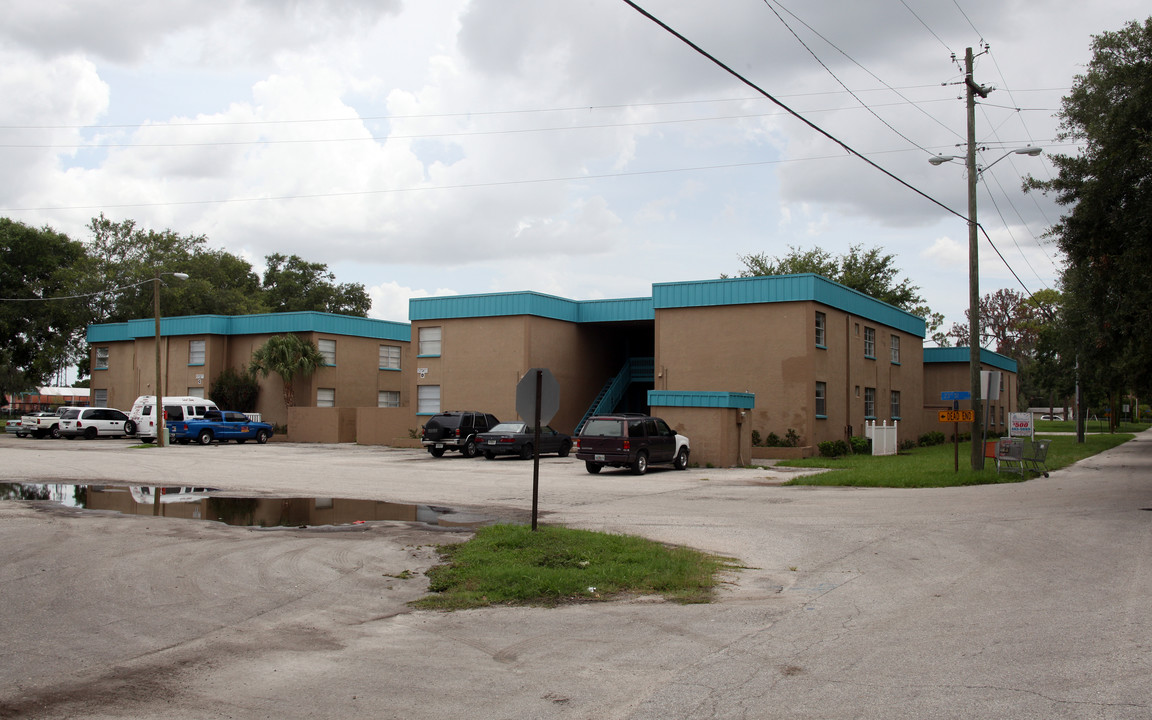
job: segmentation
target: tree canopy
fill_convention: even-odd
[[[1049,231],[1067,260],[1060,282],[1064,297],[1065,342],[1077,356],[1092,361],[1081,365],[1083,380],[1100,384],[1111,393],[1126,387],[1147,393],[1152,387],[1152,365],[1146,361],[1152,351],[1152,17],[1142,22],[1132,21],[1119,30],[1092,36],[1093,56],[1084,74],[1076,76],[1071,92],[1063,99],[1058,140],[1079,146],[1079,153],[1049,155],[1059,174],[1052,180],[1027,179],[1025,187],[1051,193],[1067,211]]]
[[[878,246],[865,251],[862,245],[853,245],[846,254],[835,256],[820,248],[805,250],[791,246],[788,254],[782,257],[770,257],[764,253],[739,256],[744,268],[738,273],[738,277],[746,277],[814,273],[924,318],[930,334],[943,323],[943,315],[932,312],[919,293],[920,289],[907,278],[899,279],[900,271],[895,265],[896,255],[883,253]]]

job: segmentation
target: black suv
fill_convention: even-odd
[[[474,458],[478,452],[476,442],[477,434],[485,432],[499,423],[496,417],[490,414],[472,411],[456,411],[436,414],[424,425],[421,441],[433,457],[440,457],[448,450],[459,450],[465,457]]]
[[[688,465],[690,446],[688,438],[678,434],[661,418],[644,415],[625,413],[621,414],[592,416],[584,425],[577,440],[577,459],[584,460],[589,473],[599,473],[603,466],[629,467],[635,475],[644,474],[651,463],[670,463],[678,470],[685,470]]]

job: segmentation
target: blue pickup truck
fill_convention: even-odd
[[[214,440],[222,443],[233,440],[241,444],[251,439],[260,444],[266,443],[273,433],[273,426],[268,423],[253,421],[242,412],[210,410],[205,413],[203,418],[178,421],[171,421],[167,423],[171,439],[182,444],[187,444],[194,440],[202,445],[210,445]]]

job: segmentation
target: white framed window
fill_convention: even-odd
[[[92,389],[92,407],[107,407],[107,403],[108,389]]]
[[[318,388],[317,391],[316,407],[335,407],[335,388]]]
[[[109,357],[109,348],[105,346],[106,347],[95,347],[95,361],[93,369],[102,370],[108,369]]]
[[[336,340],[332,339],[320,339],[318,342],[318,348],[321,354],[324,358],[324,365],[329,366],[336,366]]]
[[[401,368],[401,360],[400,347],[388,345],[379,345],[379,368],[384,369],[397,370]]]
[[[387,407],[396,408],[400,407],[400,391],[378,391],[378,407]]]
[[[900,419],[901,415],[901,395],[900,391],[891,391],[890,408],[890,414],[892,419]]]
[[[865,387],[864,394],[864,401],[865,417],[868,419],[875,419],[875,412],[876,388]]]
[[[418,385],[417,406],[417,414],[434,414],[440,412],[441,396],[441,387],[438,385]]]
[[[897,335],[891,335],[891,343],[890,347],[891,363],[896,364],[900,364],[900,337]]]
[[[815,386],[815,413],[817,417],[826,417],[827,413],[826,406],[826,383],[818,381]]]
[[[822,312],[815,312],[815,345],[819,347],[826,347],[826,314]]]
[[[864,355],[868,358],[875,358],[875,328],[864,327]]]
[[[206,340],[191,340],[189,343],[189,358],[188,363],[190,366],[195,365],[204,365],[206,353]]]
[[[442,334],[442,328],[438,326],[434,327],[425,327],[419,328],[419,346],[418,353],[422,356],[437,356],[441,355]]]
[[[187,396],[199,398],[205,398],[205,388],[202,386],[198,386],[196,387],[189,387],[187,391]]]

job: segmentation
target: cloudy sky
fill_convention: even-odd
[[[950,209],[953,214],[875,170],[704,57],[621,0],[78,0],[63,2],[0,1],[0,215],[86,239],[85,223],[100,213],[153,228],[207,236],[211,245],[245,257],[261,272],[265,256],[276,251],[327,264],[341,282],[362,282],[372,294],[374,318],[406,321],[409,297],[531,290],[577,299],[648,296],[654,282],[708,279],[739,272],[741,255],[820,247],[837,254],[856,244],[882,247],[949,323],[962,320],[967,301],[966,183],[963,165],[929,166],[931,154],[962,154],[965,131],[962,64],[965,47],[977,48],[976,80],[996,90],[976,110],[976,128],[985,166],[1024,145],[1070,154],[1076,148],[1056,143],[1054,111],[1090,57],[1090,36],[1147,16],[1146,4],[1125,0],[884,0],[779,4],[773,0],[640,0],[638,4],[807,120]],[[1045,159],[1011,155],[982,174],[978,216],[1007,262],[981,241],[981,292],[1020,287],[1007,264],[1031,291],[1052,286],[1062,258],[1042,235],[1061,213],[1046,197],[1020,192],[1022,176],[1052,177]]]

